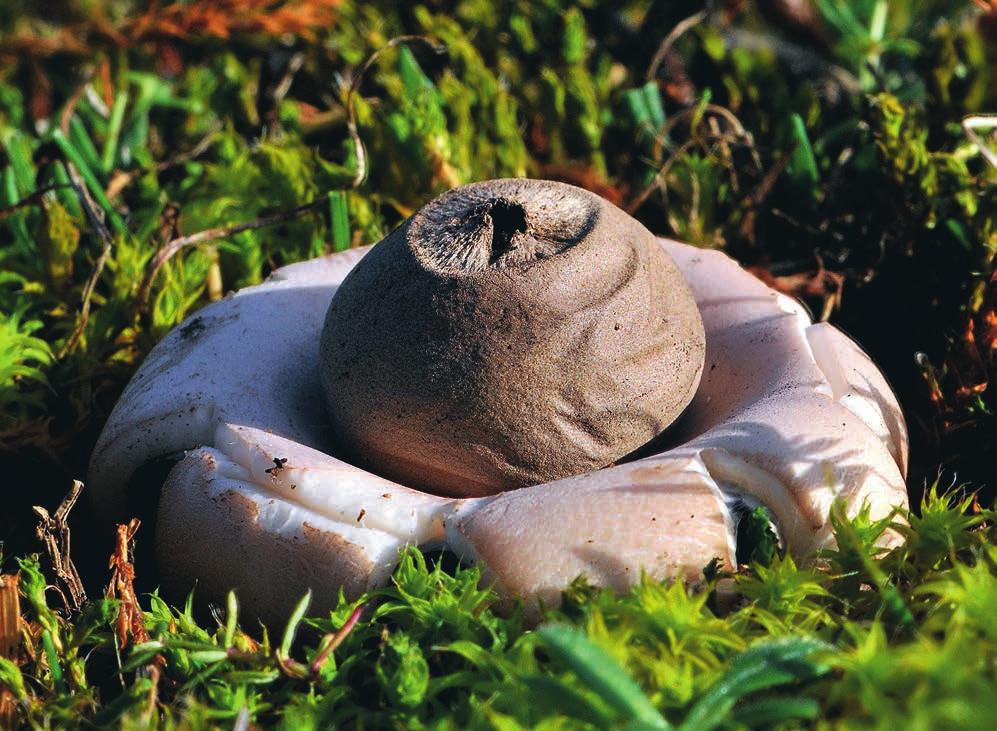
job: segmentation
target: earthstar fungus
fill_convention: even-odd
[[[702,372],[705,344],[702,319],[683,275],[650,232],[623,211],[587,191],[555,182],[514,179],[483,182],[454,189],[428,204],[373,249],[345,278],[328,309],[321,341],[322,377],[333,428],[355,463],[400,482],[437,493],[471,497],[524,487],[600,469],[646,444],[672,423],[691,401]]]
[[[474,279],[491,275],[542,279],[549,265],[585,252],[575,224],[594,206],[603,222],[624,214],[567,186],[500,180],[501,195],[485,194],[482,208],[471,201],[484,186],[459,189],[435,201],[377,247],[349,251],[282,268],[264,282],[204,308],[157,344],[124,392],[95,448],[89,476],[92,497],[107,518],[124,517],[132,493],[154,494],[159,485],[143,483],[141,467],[167,455],[179,458],[161,489],[157,523],[157,552],[166,589],[183,594],[198,580],[200,593],[217,601],[235,587],[244,606],[264,617],[279,619],[309,586],[321,606],[334,606],[341,585],[351,596],[387,581],[403,545],[446,546],[464,560],[476,562],[504,595],[556,602],[564,585],[583,572],[594,583],[621,589],[638,582],[642,569],[657,578],[699,578],[711,559],[735,566],[738,505],[764,505],[788,550],[802,558],[832,541],[828,515],[832,501],[841,498],[853,514],[866,502],[877,518],[906,503],[907,434],[897,400],[876,367],[856,345],[828,323],[812,324],[802,306],[770,289],[723,254],[629,232],[630,248],[601,238],[608,272],[627,272],[627,257],[637,268],[617,291],[596,268],[570,271],[630,303],[632,319],[661,305],[627,292],[626,281],[670,296],[642,266],[664,251],[687,283],[706,331],[702,377],[684,416],[646,457],[598,469],[631,447],[624,439],[591,461],[591,471],[490,495],[511,476],[525,481],[543,460],[495,470],[497,462],[473,461],[474,485],[422,473],[419,488],[406,486],[400,458],[388,478],[343,460],[331,419],[326,414],[322,382],[342,372],[337,346],[350,329],[324,317],[333,295],[347,314],[363,300],[356,289],[372,271],[391,278],[410,272],[415,290],[455,279],[438,302],[441,314],[465,300],[492,314],[496,305],[474,288]],[[566,224],[553,233],[529,225],[537,198],[516,205],[515,190],[542,189],[552,210],[567,200]],[[465,253],[450,262],[431,241],[466,230]],[[474,392],[495,384],[444,370],[445,381]],[[390,297],[410,296],[401,279],[398,288],[379,290],[387,300],[369,312],[399,313]],[[591,344],[610,337],[604,309],[591,323]],[[430,409],[437,395],[420,400],[399,382],[410,409]],[[400,420],[377,399],[373,399],[388,435]],[[554,312],[572,298],[538,291]],[[421,226],[430,251],[420,250],[407,237]],[[676,383],[695,383],[701,365],[683,371]],[[462,434],[444,422],[432,439]],[[467,342],[458,330],[435,345]],[[402,353],[383,343],[375,358]],[[599,362],[583,348],[574,362]],[[324,369],[319,358],[319,339],[331,365]],[[573,323],[565,341],[577,342],[579,330]],[[447,217],[448,201],[457,199],[458,213]],[[355,413],[362,407],[346,401],[342,413]],[[428,368],[436,361],[428,356],[415,370]],[[445,497],[465,490],[481,497]],[[370,315],[368,328],[387,326]],[[669,416],[644,431],[653,435]],[[606,389],[624,388],[610,379]]]

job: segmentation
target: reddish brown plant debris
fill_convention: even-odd
[[[594,193],[618,206],[622,206],[625,194],[618,188],[607,182],[604,177],[592,168],[573,166],[548,165],[543,168],[541,177],[574,185]]]
[[[91,56],[98,47],[126,48],[152,43],[167,56],[162,44],[169,41],[186,42],[206,39],[226,39],[236,35],[261,35],[272,37],[291,35],[307,39],[313,39],[317,30],[327,28],[333,24],[338,0],[194,0],[188,3],[175,2],[165,5],[153,1],[143,15],[129,18],[116,25],[106,18],[98,6],[84,21],[59,27],[47,34],[21,33],[5,39],[0,55],[28,54],[37,58],[60,53],[86,57]],[[167,71],[176,66],[164,56]]]
[[[0,575],[0,656],[13,661],[16,663],[20,654],[21,632],[21,621],[19,599],[19,575]],[[3,687],[0,691],[0,728],[15,728],[17,700],[9,688]]]
[[[117,599],[120,603],[119,611],[115,629],[118,642],[121,648],[148,641],[149,635],[144,625],[142,611],[134,587],[135,572],[134,561],[134,538],[141,523],[135,517],[127,524],[118,524],[116,546],[110,558],[109,567],[113,572],[106,593],[106,598]]]
[[[74,614],[86,603],[87,597],[80,577],[71,557],[71,535],[68,523],[68,516],[78,499],[83,489],[83,482],[75,480],[68,494],[52,515],[44,507],[34,506],[33,510],[40,520],[36,529],[36,536],[43,549],[49,573],[53,581],[53,588],[60,594],[66,614]]]
[[[803,272],[787,275],[776,276],[763,266],[752,266],[747,269],[768,285],[780,292],[799,299],[820,299],[822,305],[818,320],[826,321],[841,304],[845,277],[842,273],[829,270],[823,266],[823,262],[818,259],[818,269],[813,272]]]

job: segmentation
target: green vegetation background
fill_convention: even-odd
[[[991,727],[997,655],[997,552],[991,511],[997,439],[990,382],[997,344],[994,144],[980,115],[997,110],[997,7],[982,0],[786,0],[618,3],[494,0],[424,3],[240,0],[163,3],[9,0],[0,5],[0,460],[4,572],[20,572],[26,621],[18,648],[0,659],[0,717],[23,725],[325,726],[331,723],[381,727],[769,727],[774,726]],[[391,587],[317,618],[298,616],[269,636],[237,609],[172,608],[157,597],[149,521],[137,534],[139,602],[145,613],[132,623],[127,591],[67,613],[39,570],[31,505],[57,506],[73,478],[83,477],[94,439],[128,378],[157,339],[191,312],[225,291],[258,282],[277,266],[347,247],[373,243],[431,197],[461,182],[522,175],[560,179],[590,188],[629,210],[657,233],[726,251],[854,336],[884,368],[904,406],[912,436],[911,515],[896,515],[905,543],[888,553],[873,547],[885,525],[836,517],[839,548],[804,569],[768,545],[742,573],[697,587],[646,582],[623,598],[576,584],[536,632],[477,585],[477,573],[406,554]],[[72,513],[74,556],[92,598],[102,595],[115,533],[81,502]],[[306,203],[306,215],[186,243],[185,236],[291,210]],[[979,501],[932,489],[940,470],[944,485],[956,480],[982,492]],[[362,156],[350,135],[350,85]],[[393,37],[423,36],[386,49]]]

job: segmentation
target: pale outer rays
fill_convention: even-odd
[[[330,456],[331,433],[325,416],[317,350],[326,307],[345,276],[369,250],[354,250],[286,267],[264,282],[206,307],[162,340],[128,386],[98,442],[89,472],[90,493],[107,519],[128,518],[128,491],[154,492],[161,486],[134,482],[137,469],[163,455],[185,454],[166,480],[159,503],[157,551],[166,588],[181,595],[197,584],[200,597],[218,600],[235,587],[244,606],[263,617],[278,618],[310,587],[319,606],[334,606],[341,585],[351,596],[387,581],[403,545],[445,545],[467,561],[478,562],[499,590],[510,596],[556,601],[559,590],[580,573],[599,584],[625,589],[646,571],[658,579],[682,575],[695,580],[714,557],[729,567],[735,559],[730,496],[745,495],[769,508],[790,551],[801,558],[832,541],[827,515],[832,500],[841,496],[853,513],[867,501],[875,518],[906,502],[907,434],[898,404],[879,371],[856,345],[829,324],[812,324],[801,306],[769,289],[723,254],[659,239],[688,282],[703,318],[707,343],[702,381],[680,425],[679,446],[643,459],[541,485],[479,498],[451,499],[408,488]]]

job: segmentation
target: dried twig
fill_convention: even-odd
[[[222,126],[219,122],[191,149],[174,157],[156,164],[150,168],[144,168],[126,172],[118,170],[114,171],[113,176],[105,190],[105,194],[108,199],[113,201],[120,193],[138,177],[146,174],[151,170],[157,173],[163,172],[177,166],[196,159],[206,152],[219,139]]]
[[[353,99],[365,74],[381,54],[390,49],[406,43],[422,43],[428,46],[436,53],[441,54],[446,52],[446,46],[424,36],[418,35],[405,35],[393,38],[386,44],[368,57],[353,77],[347,95],[346,103],[348,132],[353,142],[356,159],[356,169],[351,187],[358,188],[365,180],[367,173],[366,152],[357,128]]]
[[[722,120],[730,127],[730,131],[721,130],[718,124],[712,123],[714,118],[708,118],[706,126],[708,131],[704,134],[696,134],[674,149],[658,170],[652,182],[639,192],[627,206],[625,210],[632,215],[642,206],[653,192],[660,189],[663,194],[667,195],[666,178],[671,169],[678,161],[683,154],[694,148],[699,147],[709,152],[711,142],[720,146],[728,163],[728,169],[734,170],[729,163],[730,148],[735,145],[746,148],[750,153],[752,161],[757,169],[761,170],[761,161],[752,136],[744,127],[735,114],[725,107],[711,104],[687,108],[673,116],[655,135],[654,160],[659,160],[663,148],[672,147],[668,142],[669,135],[679,124],[690,123],[701,114],[704,119],[708,113]]]
[[[88,219],[102,242],[102,250],[95,263],[94,268],[83,288],[79,320],[70,337],[56,357],[61,360],[75,350],[78,345],[89,318],[92,295],[110,255],[113,239],[103,219],[98,213],[98,208],[75,168],[70,162],[66,161],[64,163],[73,188]]]
[[[51,184],[38,189],[23,199],[12,205],[0,208],[0,221],[12,215],[20,209],[34,205],[40,204],[46,194],[52,191],[73,186],[63,184]]]
[[[142,612],[134,586],[135,573],[134,560],[134,540],[141,523],[136,517],[127,524],[118,524],[117,529],[117,539],[115,549],[110,558],[109,564],[112,574],[106,593],[106,598],[118,600],[120,604],[116,626],[116,636],[119,648],[125,648],[130,640],[137,644],[150,640],[144,625]]]
[[[303,66],[306,59],[306,55],[299,51],[292,55],[287,65],[286,71],[280,80],[273,89],[272,94],[272,99],[275,109],[278,109],[289,91],[296,75]]]
[[[336,649],[340,646],[356,625],[366,606],[362,604],[355,608],[341,628],[335,632],[327,634],[323,639],[319,650],[316,654],[310,668],[313,675],[317,676],[328,659]]]
[[[753,194],[747,198],[744,217],[739,228],[739,233],[741,237],[753,243],[755,238],[755,228],[756,212],[771,191],[777,181],[787,167],[797,146],[795,141],[791,146],[787,149],[765,175]]]
[[[60,121],[59,126],[63,133],[68,135],[70,123],[80,99],[83,97],[88,87],[91,87],[91,79],[88,75],[77,87],[66,103],[60,115]]]
[[[134,586],[136,572],[134,562],[135,537],[141,524],[139,519],[133,518],[126,524],[118,524],[115,547],[109,559],[111,575],[104,597],[118,601],[118,613],[114,627],[115,651],[119,653],[126,647],[150,641],[150,636],[144,624],[144,616]],[[162,677],[161,669],[166,663],[162,654],[157,654],[143,667],[151,681],[146,708],[146,720],[151,719],[157,703],[159,692],[159,682]]]
[[[0,576],[0,656],[13,660],[17,657],[21,639],[20,631],[21,625],[19,598],[19,574],[9,575],[4,574]]]
[[[156,252],[149,264],[144,278],[139,288],[137,307],[140,312],[146,307],[156,275],[167,262],[180,251],[189,246],[229,236],[245,231],[264,227],[293,220],[323,209],[329,204],[327,198],[321,198],[293,209],[263,216],[243,223],[207,229],[187,236],[180,236],[169,241]]]
[[[642,190],[629,204],[625,210],[631,215],[635,215],[640,208],[654,191],[660,189],[663,193],[667,192],[666,178],[669,171],[682,154],[692,149],[698,144],[698,140],[687,140],[671,155],[657,171],[652,182]]]
[[[661,42],[650,63],[645,76],[647,82],[655,79],[660,66],[677,40],[689,30],[705,20],[709,14],[710,9],[706,8],[680,21]]]
[[[250,714],[248,706],[242,706],[240,709],[236,717],[233,727],[233,731],[249,731],[252,727],[250,721]]]
[[[760,266],[753,266],[747,268],[766,284],[780,292],[799,299],[819,298],[823,301],[819,321],[826,322],[835,309],[839,308],[842,300],[845,278],[843,274],[826,269],[822,258],[815,254],[818,269],[813,272],[801,272],[784,275],[774,275],[771,270]]]
[[[68,524],[68,516],[78,499],[83,489],[83,482],[74,479],[71,489],[53,515],[41,506],[33,506],[33,510],[40,519],[35,533],[43,547],[46,559],[55,581],[54,585],[61,596],[66,611],[70,614],[76,613],[87,601],[86,593],[78,572],[71,558],[71,536]]]
[[[961,123],[966,136],[976,145],[982,155],[992,167],[997,167],[997,154],[975,130],[991,130],[997,127],[997,114],[982,114],[965,117]]]

